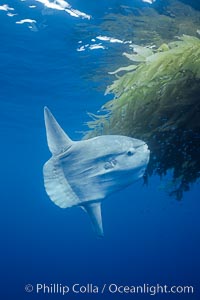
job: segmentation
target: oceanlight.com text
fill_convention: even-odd
[[[27,293],[44,294],[58,294],[62,295],[73,294],[133,294],[137,295],[142,294],[147,294],[151,296],[166,294],[170,295],[171,294],[194,294],[194,287],[189,285],[171,285],[173,286],[156,284],[154,285],[149,284],[135,285],[122,285],[114,283],[105,283],[98,285],[91,283],[84,284],[76,283],[69,285],[70,284],[52,283],[47,284],[45,283],[38,283],[34,285],[30,284],[25,284],[25,290]]]

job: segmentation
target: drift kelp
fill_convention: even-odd
[[[164,44],[153,52],[152,50],[144,47],[135,46],[131,54],[123,53],[132,62],[128,69],[122,67],[115,71],[117,78],[112,85],[107,88],[107,93],[114,93],[115,98],[104,105],[103,109],[109,112],[104,116],[87,123],[92,130],[87,136],[93,136],[101,134],[121,134],[142,139],[150,146],[151,154],[151,160],[149,165],[148,174],[151,175],[154,171],[160,175],[164,175],[169,170],[173,170],[173,179],[169,186],[170,193],[180,199],[184,190],[189,190],[189,185],[199,177],[200,165],[200,50],[200,39],[195,37],[183,35],[179,40],[168,44]]]
[[[82,75],[84,79],[95,82],[94,88],[99,91],[103,92],[107,85],[111,84],[111,79],[108,75],[108,71],[117,69],[119,66],[126,65],[126,60],[120,53],[129,51],[129,47],[132,43],[144,46],[149,45],[158,47],[162,44],[171,42],[175,36],[180,36],[184,34],[192,36],[196,36],[197,32],[200,28],[200,11],[193,9],[191,5],[187,5],[180,1],[174,0],[157,0],[151,5],[140,0],[127,1],[127,5],[120,4],[110,8],[102,18],[99,18],[98,25],[93,22],[82,22],[77,25],[76,31],[76,35],[82,42],[78,49],[83,60],[83,65],[90,64],[91,68],[85,72],[83,70]],[[95,55],[97,52],[104,60],[99,64],[97,63]],[[98,44],[101,49],[93,51]],[[89,58],[94,57],[94,60]]]
[[[183,35],[181,34],[195,35],[198,28],[199,30],[200,12],[194,9],[189,5],[177,0],[167,0],[163,1],[156,1],[153,5],[141,7],[141,2],[133,1],[132,6],[121,6],[120,12],[116,13],[112,11],[103,18],[103,22],[101,24],[101,29],[109,35],[119,38],[123,37],[124,40],[130,40],[137,44],[144,45],[148,43],[159,45],[165,42],[169,42],[173,39],[175,35]]]

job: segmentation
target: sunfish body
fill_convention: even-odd
[[[76,141],[72,141],[61,128],[49,110],[45,106],[44,114],[48,146],[53,156],[45,163],[43,170],[45,188],[48,195],[55,204],[62,208],[67,208],[75,206],[79,206],[85,210],[90,216],[94,229],[98,236],[103,236],[103,231],[101,213],[101,201],[106,197],[112,193],[122,189],[142,177],[144,173],[149,160],[149,156],[150,152],[147,146],[143,141],[124,136],[114,135],[108,135],[100,136],[86,140]]]

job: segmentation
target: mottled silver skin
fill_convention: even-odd
[[[148,164],[150,152],[147,146],[143,141],[124,136],[112,135],[100,136],[86,140],[76,141],[72,141],[63,131],[49,110],[45,107],[45,123],[49,148],[52,153],[52,157],[44,166],[44,182],[47,193],[53,202],[62,208],[77,206],[81,206],[90,216],[95,230],[98,235],[102,237],[103,233],[101,215],[101,201],[112,193],[122,189],[142,177]]]

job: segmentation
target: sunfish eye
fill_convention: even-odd
[[[128,157],[129,156],[132,156],[135,152],[135,148],[130,148],[127,152]]]

